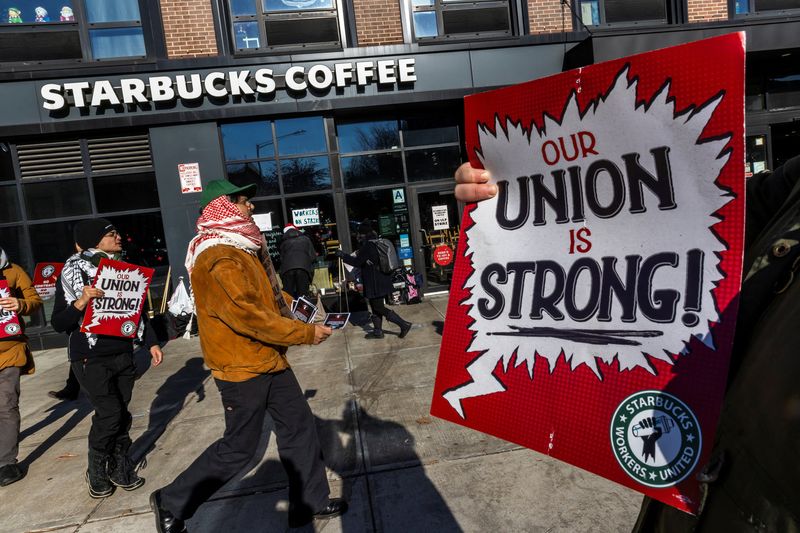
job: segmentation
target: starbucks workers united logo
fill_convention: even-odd
[[[641,391],[626,398],[617,408],[611,421],[611,432],[612,450],[620,465],[627,474],[638,482],[649,487],[662,488],[672,486],[683,480],[695,467],[699,458],[702,440],[700,427],[694,414],[685,403],[670,394],[660,391]]]

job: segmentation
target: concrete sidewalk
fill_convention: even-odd
[[[365,340],[362,327],[350,325],[319,347],[294,347],[288,357],[316,416],[334,495],[344,495],[352,504],[344,517],[293,531],[359,532],[525,532],[630,531],[642,497],[630,490],[537,453],[430,416],[429,412],[447,296],[432,296],[420,304],[396,309],[416,326],[404,341],[389,332],[383,340]],[[164,364],[148,369],[149,357],[139,357],[141,377],[137,382],[132,400],[134,455],[146,455],[148,465],[139,473],[148,480],[143,488],[130,492],[119,490],[106,500],[91,500],[85,486],[87,438],[93,412],[86,398],[61,404],[47,396],[47,391],[61,388],[68,372],[65,349],[36,352],[37,374],[22,379],[22,438],[19,459],[29,470],[26,479],[0,489],[0,532],[45,531],[95,533],[155,531],[154,519],[148,505],[149,492],[166,484],[190,464],[199,453],[223,434],[223,418],[219,394],[202,359],[196,339],[171,341],[165,348]],[[190,532],[267,532],[288,530],[286,481],[268,419],[257,459],[205,504],[188,524]]]

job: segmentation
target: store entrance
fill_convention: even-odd
[[[426,293],[446,291],[450,288],[460,228],[460,210],[451,184],[435,186],[413,186],[409,188],[412,210],[414,258],[415,269],[424,275]]]

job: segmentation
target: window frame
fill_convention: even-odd
[[[74,31],[78,36],[81,53],[81,58],[0,61],[0,70],[5,70],[5,67],[15,67],[19,65],[36,66],[100,64],[125,64],[154,61],[156,52],[162,48],[157,45],[157,37],[154,28],[161,25],[160,11],[155,18],[150,15],[158,4],[157,0],[135,0],[139,8],[139,21],[89,22],[85,0],[71,0],[75,22],[54,21],[41,23],[0,24],[0,33],[20,33],[29,34],[35,32],[39,34],[62,31]],[[93,53],[90,32],[95,30],[132,28],[141,28],[145,51],[144,56],[127,56],[108,58],[95,58]]]
[[[576,0],[574,5],[573,20],[573,27],[578,28],[580,27],[594,29],[612,29],[628,27],[649,26],[660,26],[682,24],[687,22],[687,0],[666,0],[665,19],[646,19],[624,22],[606,22],[605,0],[596,0],[598,4],[598,11],[600,20],[598,24],[590,24],[585,22],[581,15],[581,0]]]
[[[731,19],[761,18],[793,16],[800,15],[800,3],[797,8],[755,11],[753,5],[756,0],[747,0],[748,8],[746,12],[742,13],[736,13],[736,0],[728,0],[728,11],[730,20]]]
[[[265,10],[263,0],[249,0],[255,3],[255,15],[233,15],[231,7],[231,0],[223,0],[221,6],[226,18],[226,27],[228,35],[227,41],[232,54],[236,57],[243,57],[276,54],[303,51],[312,52],[342,50],[347,37],[343,7],[347,0],[332,0],[332,7],[312,10],[302,9],[269,12]],[[334,19],[337,32],[338,40],[310,43],[302,43],[270,45],[267,32],[267,22],[272,21],[296,21],[305,19],[312,20],[328,19]],[[238,48],[236,40],[236,24],[247,22],[256,22],[258,28],[259,36],[259,46],[252,48]]]
[[[518,0],[433,0],[433,6],[413,6],[413,0],[405,0],[402,5],[408,15],[402,18],[408,23],[408,35],[411,42],[421,45],[448,42],[454,42],[467,40],[498,39],[513,37],[521,34],[519,21],[522,11]],[[508,30],[459,33],[445,34],[444,29],[444,13],[448,11],[452,12],[462,10],[476,9],[480,4],[487,8],[503,6],[507,8]],[[428,37],[416,37],[414,18],[415,13],[432,12],[436,15],[437,35]]]

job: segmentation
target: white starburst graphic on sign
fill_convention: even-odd
[[[148,284],[148,279],[140,270],[120,270],[106,266],[99,275],[95,286],[104,291],[104,297],[92,300],[93,313],[92,320],[84,329],[90,332],[92,328],[98,326],[103,320],[116,319],[122,319],[137,316],[142,300],[142,296]]]

